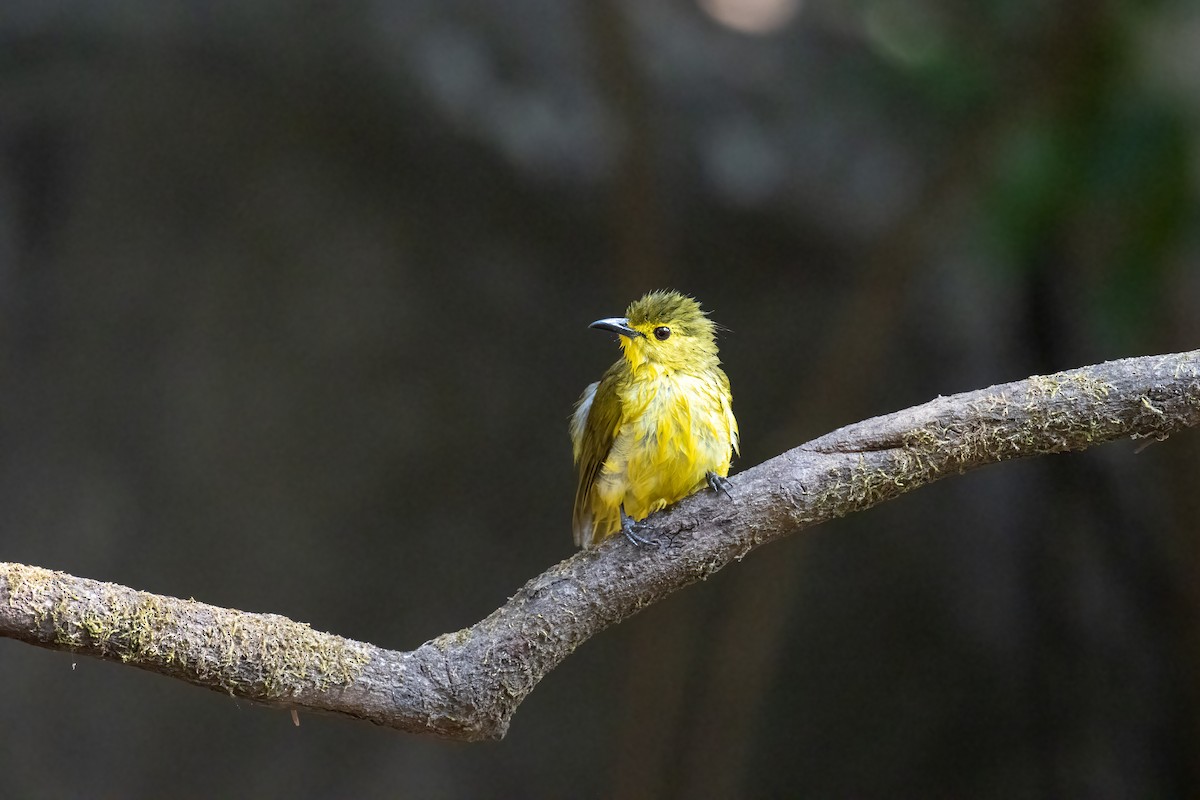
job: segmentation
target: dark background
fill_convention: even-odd
[[[622,2],[435,0],[320,2],[9,0],[0,11],[0,557],[240,609],[280,613],[344,635],[403,650],[481,619],[542,568],[570,555],[573,478],[565,423],[579,391],[617,357],[611,338],[586,328],[651,288],[676,287],[700,298],[719,323],[748,466],[838,426],[946,394],[1108,359],[1190,349],[1200,343],[1200,11],[1190,3],[1089,0],[733,0]],[[502,743],[466,745],[408,736],[349,721],[269,710],[120,666],[0,641],[0,794],[6,797],[385,796],[1197,797],[1198,793],[1200,435],[1190,432],[1140,450],[1136,441],[981,470],[776,544],[587,643],[530,695]]]

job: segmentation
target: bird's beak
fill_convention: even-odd
[[[644,337],[644,334],[630,327],[629,322],[627,318],[607,318],[591,323],[589,327],[592,328],[610,331],[631,338]]]

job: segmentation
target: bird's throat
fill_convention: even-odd
[[[645,345],[641,339],[622,336],[620,342],[624,356],[633,371],[636,371],[647,362],[646,354],[644,349]]]

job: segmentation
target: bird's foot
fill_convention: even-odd
[[[709,471],[707,474],[707,481],[711,489],[715,492],[722,492],[727,498],[732,499],[730,491],[732,484],[728,479],[717,474],[715,472]]]
[[[622,511],[621,520],[621,531],[625,538],[636,547],[648,546],[659,547],[658,543],[638,535],[637,530],[644,527]]]

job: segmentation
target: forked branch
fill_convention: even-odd
[[[731,499],[704,491],[647,520],[659,547],[636,548],[619,535],[592,551],[582,551],[529,581],[503,606],[472,627],[441,636],[405,653],[322,633],[277,615],[246,613],[12,563],[0,564],[0,635],[39,645],[121,662],[264,704],[347,715],[406,731],[466,740],[502,738],[518,705],[549,671],[590,637],[690,583],[701,580],[764,543],[877,504],[941,478],[1002,460],[1081,449],[1120,438],[1162,438],[1200,422],[1200,351],[1120,360],[951,396],[839,429],[734,476]]]

